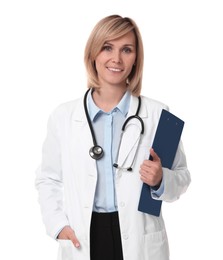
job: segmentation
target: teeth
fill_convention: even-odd
[[[115,68],[107,68],[111,71],[119,72],[123,70],[116,68]]]

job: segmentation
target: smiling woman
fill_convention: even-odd
[[[136,47],[135,36],[133,32],[130,32],[125,35],[115,40],[105,42],[101,52],[98,55],[95,60],[95,68],[97,72],[97,77],[99,86],[104,86],[100,90],[100,92],[96,90],[93,94],[96,105],[100,106],[99,102],[101,101],[98,95],[102,95],[102,92],[104,92],[103,96],[108,98],[111,101],[111,98],[117,96],[113,94],[113,91],[117,92],[118,90],[120,93],[120,97],[122,97],[126,90],[126,85],[129,83],[128,78],[133,68],[136,58]],[[108,101],[104,99],[101,105],[102,109],[107,112],[111,110],[120,100],[114,99],[113,102],[106,102]]]
[[[142,72],[144,59],[143,44],[140,32],[135,22],[131,19],[126,17],[119,19],[121,17],[114,15],[104,18],[98,22],[92,31],[85,48],[85,63],[88,74],[88,87],[100,87],[98,75],[98,71],[96,70],[97,60],[101,61],[100,57],[104,58],[103,62],[110,62],[103,65],[106,67],[110,66],[113,70],[116,68],[124,71],[120,74],[125,74],[125,80],[123,83],[126,87],[126,83],[128,83],[128,87],[135,96],[139,95],[141,91]],[[128,66],[127,68],[122,66]]]
[[[178,148],[172,169],[164,168],[158,154],[151,148],[162,109],[168,109],[167,105],[144,96],[140,96],[142,84],[143,58],[143,45],[139,30],[135,22],[130,18],[124,18],[118,15],[111,15],[100,20],[94,28],[87,42],[85,50],[85,60],[88,82],[88,89],[84,96],[76,100],[58,106],[49,118],[47,135],[43,147],[43,154],[41,166],[37,170],[36,186],[39,192],[39,197],[43,218],[48,234],[59,241],[59,251],[58,260],[77,259],[82,260],[134,260],[138,259],[169,260],[169,246],[164,221],[161,213],[159,217],[137,211],[143,182],[149,185],[152,198],[156,200],[175,201],[186,191],[190,183],[190,174],[188,170],[182,142]],[[95,150],[96,155],[101,152],[100,156],[89,156],[89,149],[92,145],[92,138],[94,143],[98,144]],[[154,160],[147,160],[150,154]]]

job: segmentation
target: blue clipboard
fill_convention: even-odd
[[[157,153],[161,160],[162,166],[163,167],[171,169],[176,153],[184,126],[184,121],[174,115],[168,111],[163,109],[160,117],[154,139],[152,147],[156,153]],[[155,216],[159,216],[160,214],[162,202],[161,200],[156,200],[152,198],[151,193],[150,186],[144,183],[143,183],[139,202],[138,209],[139,211],[150,214]],[[152,160],[152,158],[150,155],[149,159]]]

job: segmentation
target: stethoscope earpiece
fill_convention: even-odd
[[[97,145],[92,147],[91,147],[89,151],[90,156],[94,159],[97,160],[101,158],[102,158],[103,154],[103,150],[102,147],[101,147]]]

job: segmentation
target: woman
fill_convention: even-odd
[[[43,146],[43,154],[41,166],[37,171],[36,186],[38,190],[43,219],[48,234],[59,241],[60,245],[58,259],[101,260],[150,260],[169,260],[169,253],[168,242],[162,212],[159,217],[138,211],[139,199],[143,182],[151,186],[151,197],[157,200],[168,201],[173,201],[179,198],[181,194],[185,192],[190,182],[190,177],[181,141],[177,151],[172,169],[163,168],[158,154],[151,148],[157,126],[162,109],[169,108],[160,102],[144,97],[139,98],[141,90],[143,63],[143,46],[139,29],[133,20],[116,15],[112,15],[102,19],[97,23],[88,40],[85,51],[85,62],[88,79],[88,89],[83,98],[58,106],[49,118],[47,136]],[[139,119],[134,117],[126,123],[126,119],[138,113]],[[154,161],[148,160],[150,154]]]

